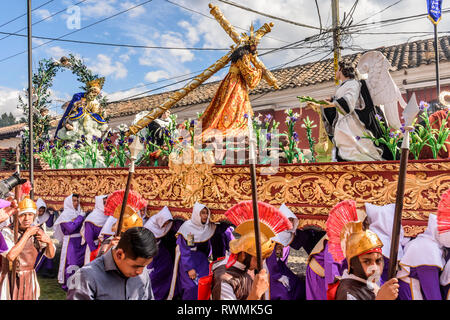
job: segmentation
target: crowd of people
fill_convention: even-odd
[[[19,202],[11,198],[1,202],[0,215],[1,228],[0,239],[1,262],[0,285],[0,297],[4,300],[38,300],[40,293],[37,272],[50,277],[53,269],[58,268],[58,281],[70,300],[132,299],[141,300],[257,300],[263,296],[268,300],[375,300],[450,300],[450,244],[448,231],[441,227],[448,218],[450,190],[443,194],[437,214],[430,214],[426,230],[413,239],[406,237],[401,229],[396,276],[391,279],[388,274],[392,230],[395,208],[394,204],[379,206],[367,203],[363,209],[356,209],[356,201],[348,200],[339,203],[330,211],[325,232],[314,227],[299,229],[299,218],[284,204],[277,208],[261,202],[263,212],[268,209],[273,218],[261,218],[261,248],[263,265],[258,268],[251,208],[229,209],[226,214],[228,220],[218,223],[211,222],[211,210],[202,203],[195,203],[189,220],[184,221],[173,217],[168,206],[148,217],[145,210],[126,207],[140,218],[123,226],[120,234],[116,234],[118,219],[104,212],[108,195],[95,196],[95,208],[87,214],[81,209],[81,195],[71,194],[64,201],[64,208],[60,213],[48,207],[42,199],[33,202],[28,196]],[[302,248],[308,254],[305,276],[300,276],[292,271],[288,264],[290,250]],[[18,232],[15,237],[11,221],[15,214],[18,220]],[[61,248],[59,261],[55,261],[56,243],[60,243]]]

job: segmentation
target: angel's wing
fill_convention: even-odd
[[[378,106],[384,106],[384,110],[388,125],[396,129],[400,129],[401,123],[397,107],[398,102],[403,109],[406,105],[399,89],[388,72],[391,67],[389,62],[381,52],[377,51],[369,51],[361,56],[357,68],[360,74],[367,74],[367,78],[366,82],[372,99],[374,104]]]

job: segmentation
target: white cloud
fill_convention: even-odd
[[[174,32],[168,32],[170,33],[163,34],[161,37],[161,41],[163,46],[170,47],[185,47],[187,46],[185,42],[181,37],[183,36],[179,34]],[[192,61],[194,58],[194,54],[189,50],[179,50],[171,49],[169,51],[171,55],[179,59],[179,61],[183,63],[185,62]]]
[[[120,59],[124,62],[125,62],[129,61],[130,57],[128,54],[123,54],[119,56]]]
[[[155,82],[161,79],[165,79],[169,78],[169,74],[165,71],[163,70],[160,70],[156,71],[148,72],[145,76],[145,80],[151,82]]]
[[[10,112],[18,119],[23,115],[21,109],[17,108],[19,95],[23,96],[23,92],[20,90],[4,87],[0,87],[0,115],[4,113],[8,113],[9,114]]]
[[[46,49],[46,53],[57,60],[58,60],[63,56],[68,56],[70,52],[69,51],[58,46],[54,46]]]
[[[127,98],[143,92],[148,90],[148,89],[144,87],[142,88],[135,88],[123,91],[114,92],[112,93],[108,93],[104,91],[102,91],[103,95],[106,96],[107,100],[111,102],[123,99],[127,99]]]
[[[35,10],[34,13],[35,14],[41,19],[44,19],[52,15],[51,14],[48,9],[37,9],[39,10]],[[47,21],[51,21],[54,19],[51,17],[47,19],[45,20]]]
[[[193,26],[187,21],[183,20],[178,23],[178,25],[188,31],[186,37],[188,41],[189,44],[192,45],[196,44],[200,39],[197,29]]]
[[[97,61],[93,63],[90,67],[92,71],[106,77],[111,75],[115,79],[122,79],[126,77],[128,72],[127,68],[120,62],[116,61],[117,62],[112,62],[112,58],[104,54],[97,54]]]
[[[128,11],[128,16],[131,18],[135,18],[140,16],[147,12],[144,6],[140,6]],[[136,3],[128,1],[126,1],[120,4],[122,10],[125,10],[135,6],[139,4],[136,1]]]
[[[87,0],[84,4],[80,6],[81,10],[81,19],[90,18],[103,18],[117,13],[117,8],[113,5],[118,2],[115,0]]]

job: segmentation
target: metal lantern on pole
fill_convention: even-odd
[[[137,155],[143,150],[143,146],[140,142],[137,136],[129,146],[130,152],[130,157],[131,161],[128,174],[126,186],[124,196],[122,203],[120,215],[116,232],[116,236],[120,235],[122,229],[123,219],[128,198],[129,192],[131,185],[131,183],[135,169],[135,162],[137,159]]]

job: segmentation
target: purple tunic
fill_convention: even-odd
[[[38,272],[42,271],[47,273],[51,273],[53,270],[54,266],[53,259],[50,259],[43,255],[43,252],[39,252],[39,253],[36,260],[35,267],[36,272]],[[55,214],[50,214],[50,216],[49,217],[45,223],[45,225],[49,228],[53,227],[53,225],[55,221]]]
[[[270,257],[266,259],[266,262],[270,277],[270,300],[305,300],[305,283],[297,275],[293,273],[287,265],[288,255],[289,257],[290,247],[283,247],[283,258],[277,258],[275,249]],[[289,284],[286,288],[279,280],[283,275],[289,279]]]
[[[225,223],[220,223],[216,228],[215,232],[211,239],[212,255],[213,261],[216,261],[217,259],[226,255],[226,251],[229,250],[229,242],[235,238],[232,233],[234,229],[229,225]]]
[[[200,243],[195,243],[193,247],[189,247],[182,235],[179,235],[176,242],[179,247],[181,253],[180,258],[177,279],[178,292],[181,296],[182,300],[198,300],[198,279],[209,274],[209,263],[208,258],[211,253],[211,247],[210,240]],[[190,280],[188,273],[191,269],[195,269],[197,276],[195,280]]]
[[[4,238],[2,234],[0,232],[0,253],[4,252],[8,250],[8,247]]]
[[[64,273],[64,284],[62,284],[62,289],[67,291],[67,279],[73,274],[80,268],[84,265],[84,261],[85,251],[86,244],[81,245],[81,236],[70,237],[67,249],[67,253],[65,258]],[[62,223],[60,224],[62,233],[65,235],[71,235],[79,233],[82,226],[84,220],[83,216],[80,215],[71,222]]]
[[[327,295],[328,285],[333,283],[336,276],[340,276],[347,267],[347,264],[345,260],[341,263],[335,262],[331,254],[328,250],[328,242],[326,239],[324,242],[324,249],[319,253],[313,255],[313,257],[324,270],[324,277],[319,275],[308,265],[306,269],[306,300],[327,300]]]
[[[279,259],[276,256],[275,249],[272,254],[266,261],[267,266],[270,274],[270,296],[271,300],[305,300],[306,294],[305,281],[293,273],[287,265],[289,255],[291,246],[294,250],[299,250],[302,246],[308,254],[309,254],[316,244],[318,240],[323,237],[324,232],[318,231],[311,229],[307,229],[305,230],[297,230],[294,237],[289,246],[283,248],[283,257]],[[282,276],[286,276],[289,280],[289,288],[286,288],[282,283],[278,281]]]
[[[98,237],[102,228],[103,227],[99,227],[88,221],[89,222],[85,222],[84,227],[85,225],[84,234],[84,238],[86,243],[89,247],[89,249],[91,252],[97,249],[98,245]]]
[[[175,235],[183,221],[178,220],[174,220],[170,231],[164,236],[158,239],[158,254],[153,259],[147,268],[151,270],[150,273],[152,288],[155,300],[164,300],[167,298],[170,288],[174,264],[176,241]]]
[[[442,297],[440,289],[439,276],[440,271],[438,267],[432,266],[424,266],[411,267],[409,277],[416,279],[420,282],[420,287],[423,298],[423,300],[442,300]],[[412,300],[412,293],[409,284],[399,279],[399,300]]]

